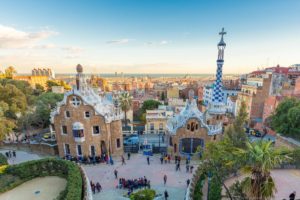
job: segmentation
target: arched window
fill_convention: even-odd
[[[198,123],[196,123],[195,128],[195,130],[198,130]]]
[[[190,130],[190,124],[187,124],[187,129]]]

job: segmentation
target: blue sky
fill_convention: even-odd
[[[246,73],[259,67],[264,67],[279,64],[284,66],[299,63],[300,55],[299,47],[300,41],[300,1],[294,0],[225,0],[221,1],[181,0],[112,0],[92,1],[64,0],[50,1],[8,0],[0,2],[0,70],[9,65],[15,66],[19,72],[29,72],[32,67],[51,67],[57,72],[73,72],[76,64],[81,63],[87,72],[108,73],[120,72],[129,73],[215,73],[217,52],[216,45],[219,40],[218,32],[224,26],[228,33],[225,37],[226,43],[224,73]]]

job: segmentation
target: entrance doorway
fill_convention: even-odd
[[[180,142],[179,149],[180,153],[187,154],[192,154],[196,153],[199,147],[203,148],[204,146],[204,140],[199,138],[184,138],[180,140]]]

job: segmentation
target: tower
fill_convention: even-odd
[[[217,66],[216,79],[213,88],[212,99],[209,105],[208,112],[209,114],[213,115],[217,115],[217,118],[218,120],[219,118],[218,114],[219,115],[221,115],[225,114],[226,110],[225,105],[223,100],[223,96],[222,87],[223,87],[222,82],[222,70],[224,62],[224,52],[226,45],[226,44],[224,41],[223,37],[226,33],[224,30],[224,28],[222,28],[222,31],[218,34],[222,36],[221,37],[220,41],[217,46],[218,47],[218,51]]]

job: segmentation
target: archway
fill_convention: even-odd
[[[182,138],[184,139],[180,139],[179,150],[180,153],[185,154],[192,154],[196,153],[199,146],[202,148],[204,147],[204,140],[199,138]]]

